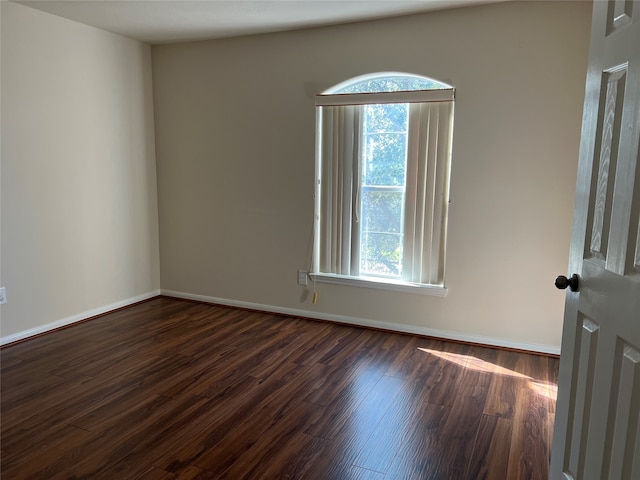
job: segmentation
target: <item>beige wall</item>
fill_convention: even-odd
[[[553,279],[567,267],[590,23],[590,2],[510,2],[372,22],[232,39],[152,47],[159,197],[162,290],[227,303],[465,339],[558,352],[560,343],[564,295],[553,287]],[[449,296],[438,298],[344,286],[318,285],[319,301],[313,306],[307,291],[296,284],[296,269],[308,268],[312,227],[315,123],[313,94],[353,76],[378,71],[401,71],[429,76],[457,87],[446,284]]]
[[[148,296],[159,290],[158,231],[150,46],[12,3],[2,2],[2,70],[1,89],[2,139],[1,231],[2,285],[7,287],[8,303],[2,307],[1,338],[5,342]]]
[[[0,337],[5,342],[154,294],[159,289],[189,297],[402,330],[555,352],[559,350],[564,295],[553,288],[553,277],[566,271],[591,11],[589,2],[511,2],[372,22],[215,41],[153,47],[153,103],[149,46],[11,3],[1,2],[2,90],[0,284],[7,287],[9,303],[1,307]],[[402,71],[434,77],[457,87],[447,274],[448,297],[438,298],[353,287],[318,285],[319,301],[313,306],[308,289],[296,285],[296,270],[308,268],[311,255],[315,126],[314,93],[359,74],[389,70]],[[157,197],[153,121],[154,107],[158,176]]]

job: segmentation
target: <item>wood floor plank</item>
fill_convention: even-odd
[[[438,356],[431,352],[431,355],[438,357],[434,362],[430,364],[429,369],[421,376],[430,387],[428,398],[429,403],[451,407],[456,399],[459,395],[459,390],[464,384],[459,381],[465,371],[464,364],[465,354],[469,346],[464,345],[450,344],[444,343]]]
[[[126,455],[119,460],[116,464],[107,466],[104,472],[106,477],[122,479],[124,480],[135,476],[149,465],[155,464],[157,459],[165,456],[175,449],[173,442],[179,443],[186,440],[189,426],[195,423],[206,422],[212,408],[212,400],[201,397],[191,396],[188,402],[184,402],[174,409],[171,422],[160,421],[143,431],[131,446]],[[172,442],[157,441],[164,438],[170,438]]]
[[[152,467],[139,476],[138,479],[151,480],[175,480],[177,477],[177,475],[163,470]]]
[[[424,353],[418,349],[428,343],[417,337],[407,336],[402,338],[405,342],[397,353],[386,372],[386,375],[395,376],[399,378],[412,378],[414,374],[421,366],[425,357]]]
[[[348,418],[336,432],[334,436],[344,440],[340,442],[347,448],[356,452],[362,452],[374,431],[396,403],[396,398],[401,395],[406,387],[405,383],[399,378],[385,375],[369,390],[360,390],[358,393],[360,397]]]
[[[92,437],[91,433],[73,426],[65,425],[56,425],[55,427],[47,431],[37,443],[31,443],[28,448],[2,453],[2,478],[50,478],[46,472],[42,473],[42,468],[48,464],[54,463],[60,456],[64,455],[69,451],[82,445]]]
[[[518,356],[515,352],[507,351],[500,351],[496,357],[497,367],[489,385],[489,389],[484,411],[485,414],[507,418],[513,418],[515,404],[517,391],[521,388],[527,386],[530,379],[527,375],[520,373],[515,370],[518,360]]]
[[[211,480],[213,477],[213,473],[199,468],[194,466],[191,466],[181,474],[175,478],[178,480]]]
[[[265,468],[282,460],[278,454],[282,452],[296,452],[299,447],[299,435],[300,427],[308,424],[317,419],[319,412],[309,408],[303,402],[288,411],[286,415],[273,420],[266,429],[259,434],[251,433],[242,433],[235,438],[241,438],[243,442],[251,442],[250,447],[239,442],[231,440],[224,449],[229,468],[224,469],[225,463],[206,464],[198,461],[199,466],[210,469],[214,468],[224,470],[220,475],[219,479],[260,478]],[[278,443],[273,442],[271,438],[279,438]],[[249,420],[248,425],[253,424],[255,421]]]
[[[73,326],[0,349],[1,394],[0,399],[0,471],[3,478],[20,479],[222,479],[270,480],[275,479],[340,480],[547,478],[554,417],[558,359],[463,344],[169,298],[159,297]]]
[[[112,465],[116,463],[125,456],[131,447],[141,436],[140,432],[146,430],[156,423],[167,417],[175,408],[175,401],[161,397],[154,397],[106,431],[98,432],[93,432],[89,439],[82,444],[69,449],[50,463],[42,465],[37,475],[51,479],[75,477],[94,478],[101,474]]]
[[[37,402],[39,398],[52,388],[69,382],[65,378],[53,375],[43,371],[34,370],[24,376],[21,372],[19,380],[16,381],[13,388],[3,388],[1,392],[3,410],[9,412],[13,409],[19,408],[26,402]],[[11,375],[6,373],[5,378]]]
[[[443,430],[452,417],[453,413],[450,408],[441,405],[427,404],[417,412],[409,425],[405,429],[405,435],[401,444],[385,473],[387,478],[399,478],[417,480],[432,478],[441,478],[438,474],[439,450],[442,445],[441,439]],[[457,478],[447,472],[447,478]],[[456,465],[447,465],[452,469]]]
[[[1,428],[2,442],[4,448],[9,449],[17,448],[17,444],[23,449],[33,443],[41,441],[41,436],[46,434],[51,428],[55,428],[60,422],[57,414],[69,404],[69,395],[78,395],[95,389],[94,379],[89,378],[78,381],[59,389],[55,388],[50,389],[40,402],[27,402],[8,412],[4,412]]]
[[[508,478],[509,454],[511,443],[513,423],[512,419],[487,415],[482,415],[479,428],[475,439],[472,459],[469,463],[465,477],[466,480],[504,480]]]
[[[540,480],[547,479],[549,474],[550,443],[549,442],[552,417],[549,416],[546,407],[547,399],[529,388],[524,387],[517,393],[509,458],[508,479],[524,479]]]
[[[126,420],[119,421],[113,424],[106,430],[97,433],[79,449],[81,460],[76,460],[70,470],[72,474],[79,478],[122,478],[136,468],[143,466],[135,461],[151,454],[158,445],[158,439],[167,438],[172,438],[172,432],[186,423],[189,418],[198,418],[197,414],[207,399],[200,397],[191,396],[180,399],[168,399],[164,397],[157,397],[156,401],[124,418],[142,418],[135,422],[135,428],[130,427],[123,431],[122,426],[127,424]],[[114,443],[118,444],[117,448],[104,448]],[[58,478],[68,478],[65,474],[58,474]]]
[[[221,478],[284,478],[288,479],[301,478],[312,478],[313,473],[308,470],[321,450],[323,440],[304,433],[297,432],[282,443],[275,444],[267,438],[255,449],[259,455],[251,457],[248,462],[240,462],[219,476]]]
[[[241,422],[236,423],[233,430],[227,433],[221,441],[199,458],[196,463],[198,467],[220,473],[220,478],[243,478],[226,473],[230,467],[232,471],[239,466],[243,469],[252,464],[259,458],[265,460],[273,456],[271,449],[276,448],[282,443],[286,444],[289,438],[317,421],[322,411],[314,408],[294,397],[290,397],[284,406],[281,399],[275,395],[265,401]],[[274,443],[272,438],[278,438],[278,442]]]
[[[345,469],[344,473],[337,477],[328,477],[336,480],[340,479],[361,480],[381,480],[385,478],[385,475],[381,474],[382,473],[367,470],[353,465]]]
[[[154,466],[173,472],[182,474],[186,469],[195,464],[203,456],[221,442],[230,431],[260,405],[264,397],[270,397],[280,386],[275,383],[270,383],[262,388],[261,382],[257,379],[247,376],[224,391],[219,392],[217,396],[210,398],[213,403],[209,418],[204,421],[197,422],[186,431],[185,438],[175,444],[175,448],[161,457],[154,460]]]
[[[76,387],[59,390],[54,388],[50,393],[57,395],[55,402],[49,403],[37,403],[36,407],[42,409],[36,414],[31,416],[23,415],[20,410],[10,411],[4,411],[5,397],[3,401],[2,441],[6,445],[10,445],[15,441],[23,447],[39,435],[46,434],[46,431],[61,422],[72,423],[75,418],[85,415],[111,402],[119,406],[127,402],[134,402],[138,401],[132,394],[138,390],[145,376],[145,361],[139,361],[135,367],[137,374],[129,376],[133,368],[121,369],[122,377],[112,376],[113,372],[109,373],[107,379],[90,379],[86,382],[82,382]],[[32,407],[29,396],[25,396],[25,405]],[[147,397],[147,393],[143,392],[142,398]],[[144,358],[153,361],[153,357]],[[14,435],[20,436],[14,440]],[[48,399],[48,395],[42,398]]]
[[[390,402],[388,411],[378,423],[365,444],[360,450],[354,464],[365,469],[379,472],[386,473],[407,436],[407,432],[412,429],[412,423],[415,419],[424,409],[428,408],[428,404],[420,404],[425,397],[425,392],[429,388],[418,383],[410,383],[395,396]],[[437,411],[438,418],[443,415],[444,409],[431,408],[431,411]]]
[[[416,424],[425,426],[412,432],[413,440],[406,443],[400,451],[389,472],[389,478],[464,478],[468,465],[473,461],[472,457],[476,434],[479,427],[486,394],[486,388],[464,384],[459,386],[458,393],[451,407],[447,407],[446,416],[444,412],[439,419],[433,418],[436,414],[419,420]],[[440,440],[447,438],[446,443]]]

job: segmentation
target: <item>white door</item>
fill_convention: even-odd
[[[640,164],[639,155],[640,133],[640,1],[619,0],[612,1],[594,0],[589,63],[586,86],[575,211],[569,267],[569,274],[578,274],[578,291],[567,290],[560,367],[559,386],[551,464],[551,479],[640,479]]]

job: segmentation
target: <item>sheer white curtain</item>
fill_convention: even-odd
[[[317,223],[316,236],[316,272],[357,277],[359,273],[359,228],[361,148],[363,105],[382,103],[409,103],[406,191],[404,210],[403,255],[402,281],[432,285],[442,285],[444,281],[444,265],[453,115],[453,89],[363,94],[336,94],[318,95],[316,102],[318,109],[318,148],[316,206]]]

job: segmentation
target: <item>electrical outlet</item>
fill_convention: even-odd
[[[301,285],[307,285],[307,275],[308,275],[307,271],[302,270],[298,270],[298,284]]]
[[[1,287],[0,290],[0,305],[5,304],[7,303],[6,294],[6,289],[5,287]]]

